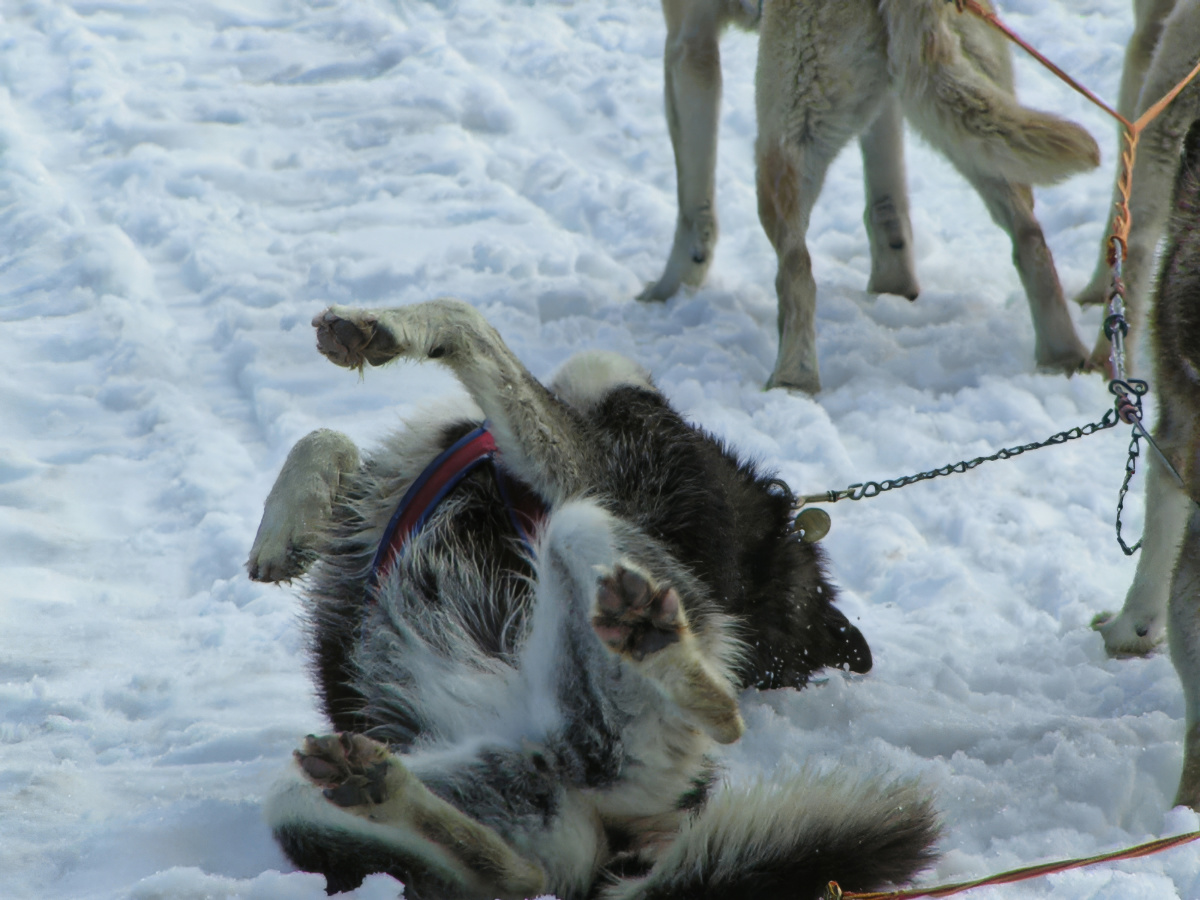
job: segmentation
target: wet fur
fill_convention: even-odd
[[[815,896],[829,878],[858,891],[907,879],[929,862],[938,827],[928,799],[913,784],[795,772],[750,789],[720,788],[712,750],[742,734],[735,692],[740,685],[801,686],[823,664],[869,668],[867,644],[835,608],[818,551],[790,532],[787,490],[678,417],[635,364],[609,354],[589,354],[570,361],[548,391],[532,378],[473,309],[448,300],[394,310],[332,310],[317,318],[319,347],[334,361],[351,367],[400,357],[440,359],[456,373],[474,399],[427,411],[358,464],[347,438],[319,431],[298,443],[273,490],[248,564],[252,578],[299,572],[314,558],[306,593],[315,679],[337,736],[307,739],[267,801],[267,820],[297,866],[325,873],[331,890],[347,890],[373,871],[391,872],[413,897],[588,897]],[[411,541],[377,589],[368,585],[370,561],[397,499],[433,456],[487,416],[508,470],[530,483],[551,509],[531,558],[512,534],[494,482],[483,469],[470,476]],[[288,531],[289,508],[305,510],[332,493],[326,525]]]

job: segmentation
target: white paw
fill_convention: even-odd
[[[1166,635],[1165,622],[1160,618],[1137,617],[1124,613],[1115,616],[1108,612],[1099,614],[1092,620],[1092,628],[1100,633],[1104,641],[1107,653],[1113,657],[1147,656],[1164,642]]]
[[[250,578],[255,581],[270,583],[286,582],[304,573],[314,559],[313,550],[316,535],[311,532],[304,532],[295,521],[276,521],[269,509],[264,515],[247,561],[246,567]]]

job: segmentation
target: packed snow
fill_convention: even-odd
[[[722,235],[706,286],[655,306],[633,300],[664,263],[674,229],[676,182],[662,104],[663,21],[657,3],[604,0],[6,0],[0,4],[0,711],[0,896],[7,898],[323,898],[323,878],[295,871],[271,840],[258,806],[303,734],[326,730],[308,678],[294,592],[249,582],[243,567],[265,496],[291,444],[316,426],[338,428],[369,447],[419,404],[460,388],[436,365],[389,367],[358,378],[317,355],[309,319],[326,304],[397,305],[449,294],[472,301],[540,378],[581,348],[615,349],[643,362],[678,409],[807,493],[924,470],[1097,420],[1111,404],[1101,377],[1036,374],[1032,328],[1005,237],[952,167],[910,134],[908,154],[921,298],[870,295],[859,154],[851,145],[832,169],[811,226],[824,390],[817,398],[761,389],[775,357],[774,255],[757,222],[753,174],[755,36],[734,31],[722,43],[725,86],[717,192]],[[944,857],[921,883],[967,879],[1038,861],[1097,853],[1200,827],[1196,813],[1170,808],[1182,756],[1183,698],[1168,656],[1110,661],[1090,619],[1120,605],[1136,564],[1119,551],[1112,527],[1129,434],[1125,427],[874,498],[828,506],[834,526],[824,543],[845,611],[872,643],[876,668],[866,677],[831,671],[809,689],[744,695],[748,735],[727,754],[731,780],[801,763],[875,768],[922,778],[945,816]],[[1099,246],[1114,167],[1112,122],[1026,57],[1017,59],[1022,99],[1085,123],[1107,151],[1101,169],[1038,193],[1040,214],[1068,294],[1087,282]],[[1000,0],[1004,19],[1102,96],[1114,99],[1131,18],[1128,0]],[[1192,845],[1160,855],[973,893],[981,900],[1196,900],[1200,895],[1200,847]],[[352,895],[362,900],[397,897],[398,882],[375,875]],[[1101,311],[1072,309],[1082,334],[1092,339]],[[1133,536],[1142,521],[1140,477],[1126,509]]]

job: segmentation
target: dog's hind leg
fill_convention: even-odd
[[[332,430],[322,429],[308,434],[292,448],[266,500],[264,511],[246,566],[251,579],[264,582],[287,581],[302,574],[314,560],[313,552],[323,530],[330,522],[333,507],[345,477],[360,470],[358,449],[348,437]]]
[[[356,823],[341,816],[340,837],[328,841],[335,848],[359,845],[364,857],[387,862],[385,870],[394,872],[420,895],[474,898],[528,898],[542,893],[546,887],[545,873],[537,863],[521,855],[493,829],[467,815],[429,790],[387,746],[362,735],[344,733],[321,737],[309,736],[295,756],[298,768],[330,804],[364,821]],[[290,821],[288,813],[300,810],[302,787],[294,787],[275,798],[267,813],[281,841],[294,847],[301,833],[306,846],[312,845],[322,822],[309,819],[306,827]],[[323,818],[331,824],[340,818],[328,811]]]
[[[1035,336],[1035,360],[1039,369],[1072,373],[1082,369],[1088,354],[1073,324],[1060,284],[1052,256],[1041,227],[1034,214],[1033,192],[1030,187],[981,174],[971,168],[958,166],[978,192],[994,221],[1010,236],[1013,249],[1013,261],[1025,291],[1031,312]]]
[[[676,164],[678,208],[676,229],[671,253],[661,276],[638,297],[644,301],[661,301],[673,296],[682,283],[693,287],[701,284],[710,266],[718,234],[715,204],[715,176],[722,81],[719,42],[721,31],[731,22],[746,28],[756,27],[759,6],[748,0],[663,0],[662,7],[667,30],[664,52],[664,94],[666,117]]]
[[[1177,4],[1177,0],[1133,0],[1135,24],[1125,52],[1116,110],[1121,115],[1131,122],[1135,119],[1146,73],[1163,30],[1163,22]],[[1074,297],[1075,301],[1081,305],[1100,305],[1106,303],[1111,279],[1111,269],[1107,262],[1108,237],[1112,232],[1114,208],[1106,224],[1096,269],[1087,286]],[[1123,126],[1119,126],[1117,132],[1119,137],[1118,148],[1123,146]],[[1114,191],[1114,205],[1120,194]],[[1159,98],[1148,98],[1152,103]]]
[[[672,296],[682,284],[699,285],[708,271],[718,234],[714,195],[719,113],[722,85],[719,40],[724,21],[722,0],[663,0],[662,6],[668,32],[664,49],[664,95],[667,121],[676,163],[678,210],[674,241],[666,267],[657,281],[647,287],[638,299],[662,301]]]
[[[376,366],[402,358],[439,361],[450,368],[485,414],[507,468],[552,505],[589,488],[590,455],[593,449],[578,413],[559,400],[527,371],[481,314],[463,301],[441,299],[404,307],[372,310],[332,307],[314,317],[318,349],[335,364],[360,369],[366,363]]]
[[[905,169],[903,116],[896,98],[889,95],[873,123],[860,138],[866,194],[866,209],[864,218],[871,249],[871,272],[867,289],[872,292],[894,294],[915,300],[920,290],[915,271]]]

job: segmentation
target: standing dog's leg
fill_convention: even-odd
[[[1146,72],[1163,30],[1163,22],[1175,6],[1178,0],[1134,0],[1133,5],[1135,22],[1133,33],[1126,47],[1116,111],[1131,122],[1136,117]],[[1112,231],[1114,208],[1111,211],[1105,226],[1100,255],[1092,278],[1086,287],[1074,298],[1080,305],[1100,305],[1106,303],[1112,273],[1107,262],[1108,238]],[[1117,159],[1123,147],[1123,137],[1119,137]],[[1114,207],[1120,196],[1114,190]],[[1123,136],[1123,127],[1119,127],[1118,134]],[[1151,103],[1159,98],[1153,96]]]
[[[864,0],[844,0],[838,3],[772,3],[764,7],[756,81],[756,109],[759,132],[756,144],[758,210],[760,221],[779,258],[777,277],[779,348],[776,364],[767,385],[817,393],[820,383],[815,337],[816,288],[805,238],[811,214],[831,161],[850,139],[859,135],[880,115],[880,106],[889,95],[890,79],[887,68],[887,37],[875,3]],[[870,173],[895,190],[894,156],[889,164]],[[897,125],[885,117],[879,124],[879,138]],[[881,149],[868,141],[872,151]]]
[[[1200,810],[1200,314],[1200,114],[1183,140],[1183,150],[1171,201],[1172,208],[1152,324],[1156,379],[1162,402],[1156,436],[1180,472],[1191,507],[1172,581],[1169,608],[1171,657],[1182,683],[1186,707],[1185,756],[1176,801]]]
[[[673,246],[666,267],[657,282],[648,286],[639,299],[662,301],[673,295],[682,283],[699,286],[708,270],[717,238],[717,223],[714,205],[714,187],[722,79],[720,63],[719,38],[723,23],[722,0],[663,0],[662,6],[667,28],[664,59],[666,117],[675,157],[678,201],[677,224]]]
[[[293,447],[265,503],[264,513],[246,565],[251,579],[266,582],[286,581],[303,573],[313,561],[312,551],[321,531],[330,521],[333,505],[344,477],[359,470],[359,452],[349,437],[334,431],[322,429],[310,433]]]
[[[1141,132],[1132,176],[1130,206],[1131,229],[1124,271],[1126,318],[1130,324],[1131,336],[1126,343],[1128,371],[1136,371],[1136,342],[1132,336],[1138,333],[1144,319],[1144,300],[1151,292],[1157,246],[1165,228],[1170,211],[1170,195],[1184,135],[1192,121],[1200,115],[1200,82],[1194,81]],[[1179,4],[1162,25],[1160,42],[1148,69],[1137,109],[1140,113],[1167,93],[1195,66],[1200,45],[1200,1],[1189,0]],[[1105,232],[1105,241],[1092,283],[1080,298],[1080,302],[1105,302],[1111,274],[1106,261],[1107,239],[1112,223],[1110,219]],[[1091,363],[1098,368],[1109,369],[1110,344],[1102,330],[1092,350]],[[1099,297],[1088,294],[1099,281]],[[1119,192],[1114,191],[1114,205],[1119,198]]]
[[[865,223],[870,243],[872,267],[867,289],[872,292],[894,294],[915,300],[920,290],[915,272],[905,170],[903,114],[895,97],[891,95],[884,103],[875,121],[860,138],[864,172],[866,199]]]
[[[592,486],[584,474],[592,469],[587,460],[594,449],[579,416],[535,379],[504,343],[498,334],[472,306],[458,300],[441,299],[405,307],[373,310],[332,307],[314,317],[318,349],[337,365],[360,369],[365,362],[377,366],[403,357],[422,361],[433,358],[451,368],[480,407],[504,456],[505,466],[553,505]]]
[[[1186,725],[1183,768],[1175,799],[1175,805],[1186,805],[1200,811],[1200,507],[1189,502],[1191,510],[1171,585],[1169,640],[1172,660],[1182,683],[1185,701]]]
[[[1154,454],[1149,454],[1146,481],[1146,508],[1148,512],[1144,529],[1143,543],[1134,578],[1120,614],[1102,613],[1093,621],[1093,628],[1101,633],[1108,653],[1112,656],[1131,656],[1148,654],[1164,640],[1167,630],[1167,611],[1172,569],[1179,554],[1180,543],[1191,504]]]
[[[1163,31],[1164,21],[1180,0],[1133,0],[1134,30],[1126,47],[1117,103],[1117,112],[1132,121],[1141,95],[1146,73]]]
[[[983,199],[993,219],[1010,237],[1013,247],[1013,260],[1028,299],[1035,333],[1035,361],[1040,369],[1071,372],[1081,369],[1087,357],[1087,351],[1073,325],[1053,260],[1040,225],[1034,215],[1033,193],[1030,187],[960,168]]]
[[[761,121],[757,149],[757,189],[760,220],[776,251],[778,262],[776,288],[778,305],[777,322],[779,337],[778,357],[766,388],[788,388],[816,394],[821,388],[815,335],[816,289],[806,238],[811,212],[828,168],[839,147],[824,153],[822,145],[811,145],[801,148],[789,144],[781,137],[764,134]]]

